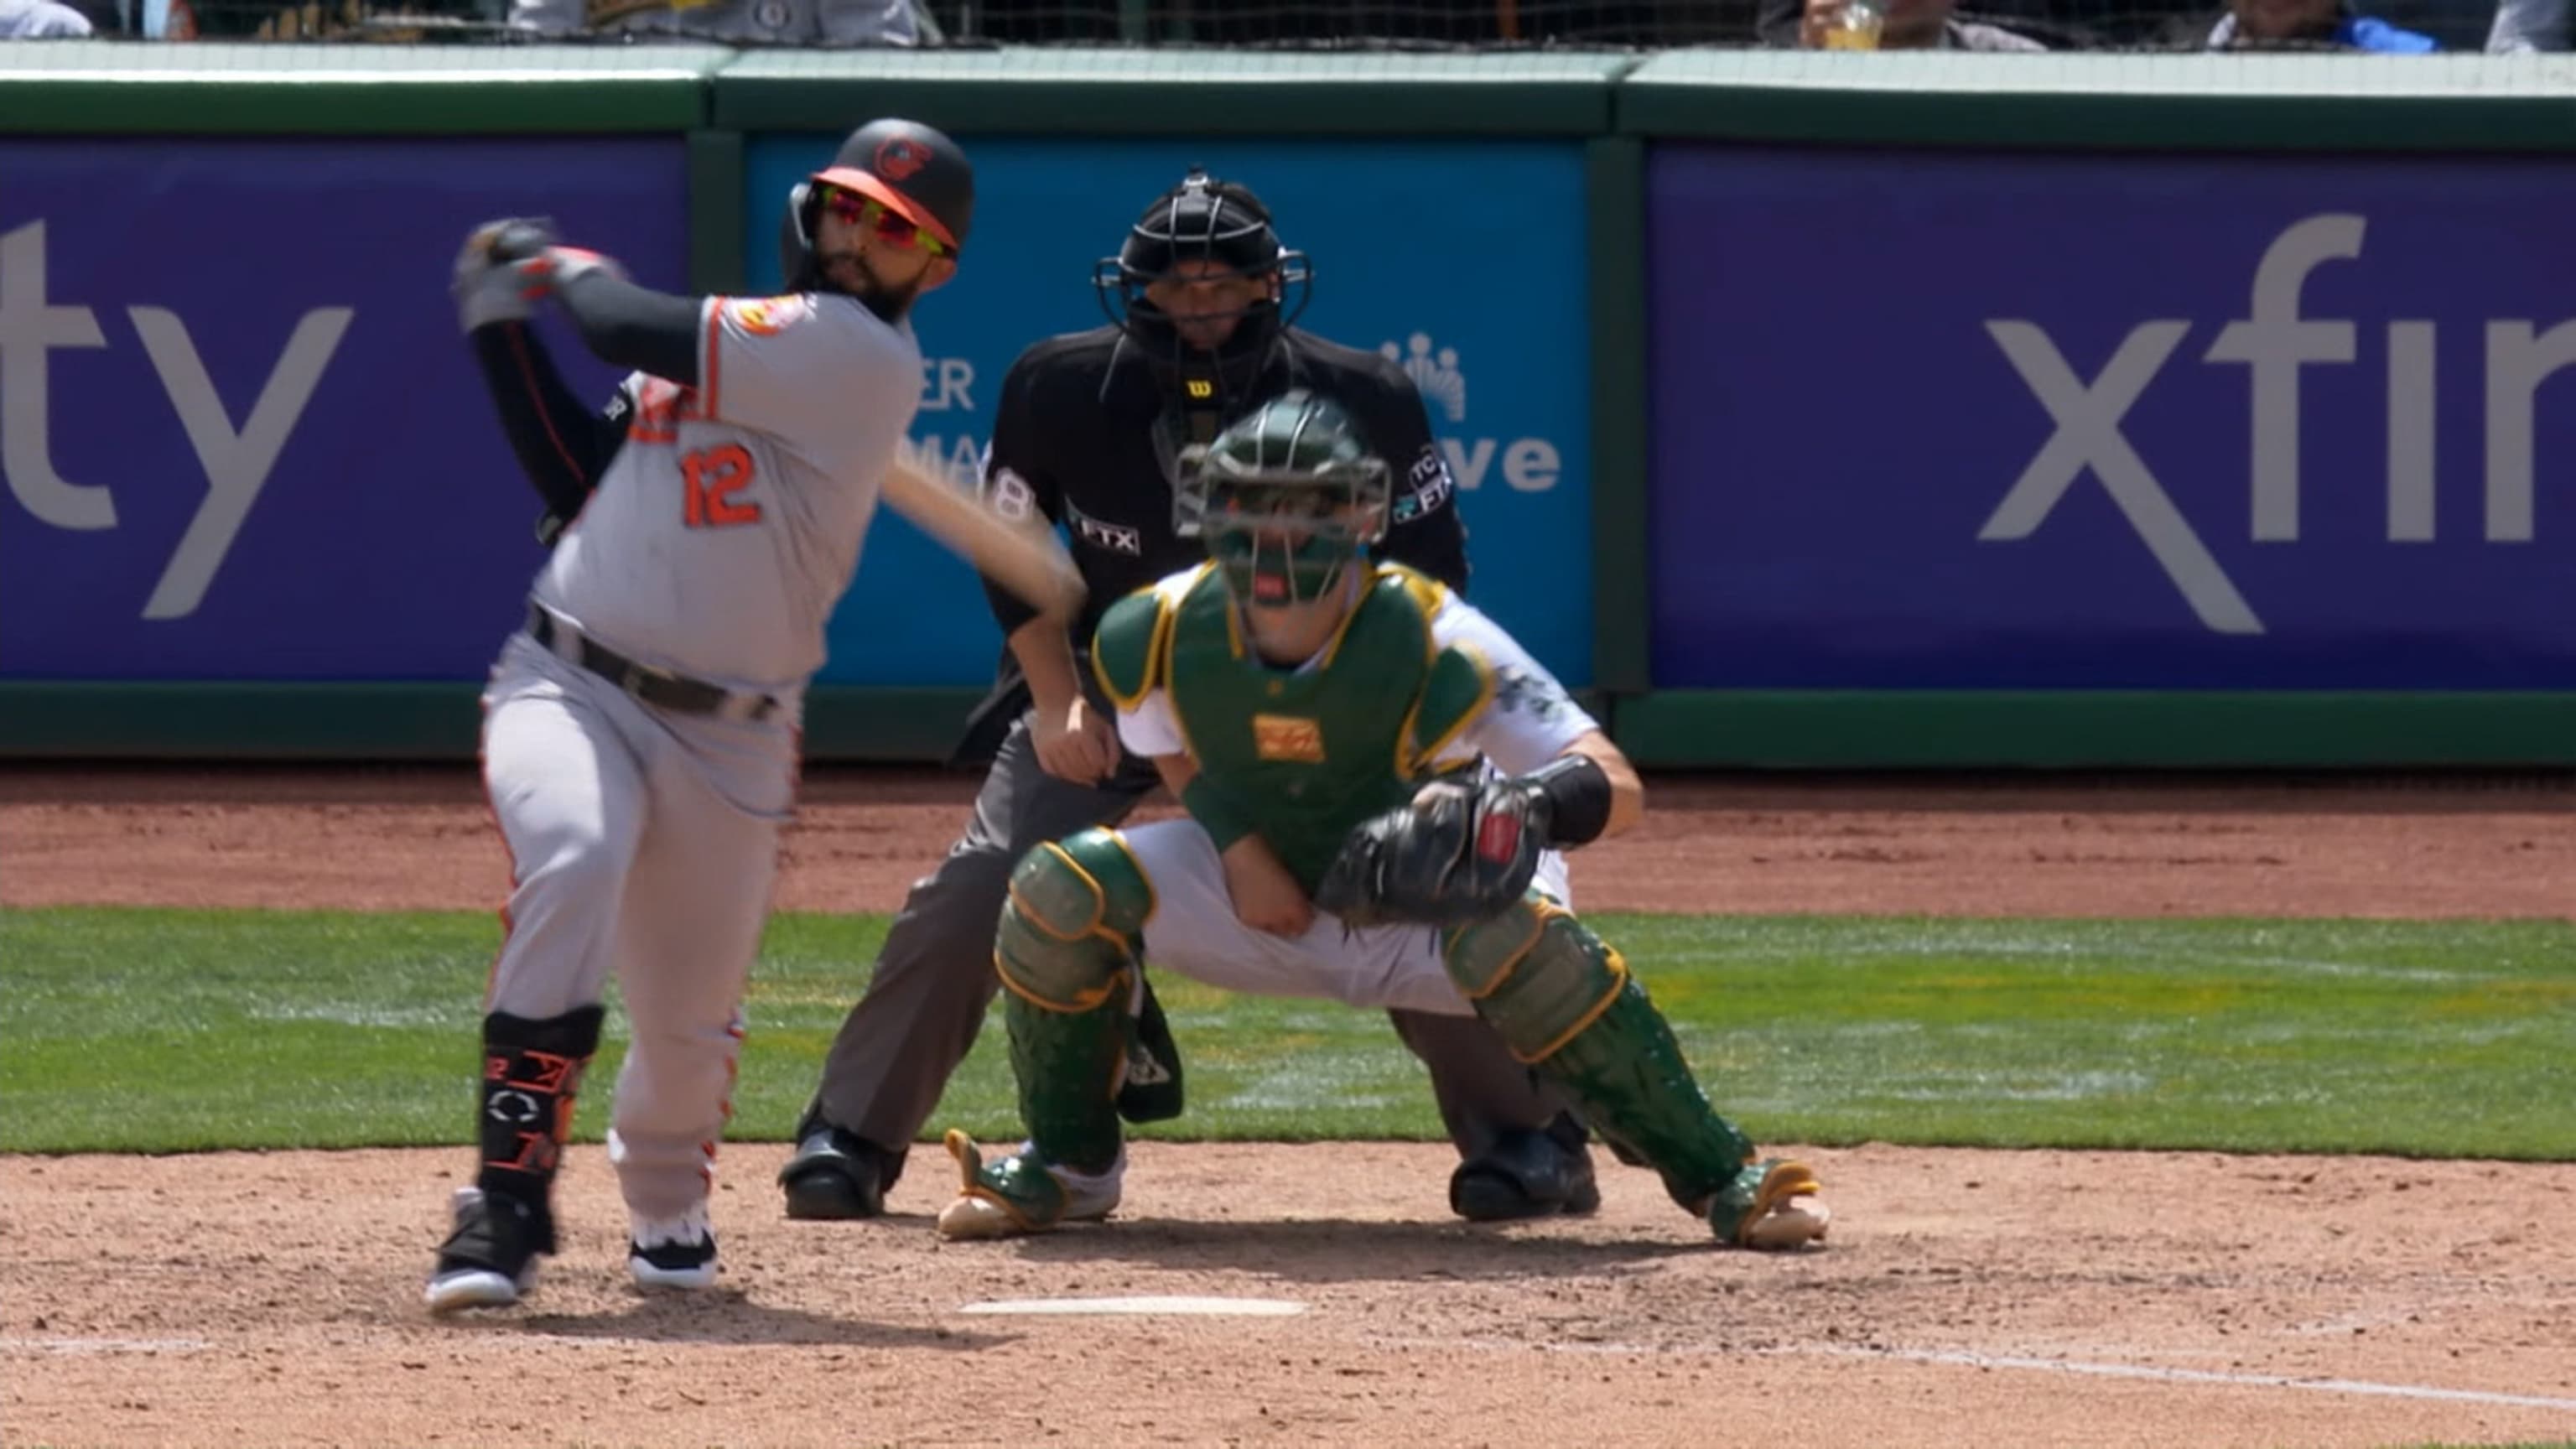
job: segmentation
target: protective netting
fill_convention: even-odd
[[[2485,50],[2503,10],[2503,35],[2526,35],[2542,49],[2566,49],[2569,0],[1653,0],[1315,0],[1294,4],[1191,0],[0,0],[0,36],[90,32],[107,37],[480,43],[671,34],[735,45],[958,47],[1022,46],[1409,48],[1457,50],[1735,48],[2174,51],[2308,49],[2393,53]]]

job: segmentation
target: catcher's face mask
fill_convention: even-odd
[[[1220,476],[1207,480],[1203,538],[1235,595],[1255,607],[1283,607],[1322,599],[1342,578],[1346,569],[1384,535],[1389,484],[1384,466],[1373,459],[1366,465],[1334,470],[1329,476]]]
[[[1224,431],[1211,445],[1189,447],[1179,457],[1179,488],[1189,506],[1181,510],[1183,536],[1200,536],[1238,598],[1255,607],[1283,607],[1322,598],[1353,560],[1384,537],[1390,514],[1391,480],[1384,462],[1369,452],[1348,414],[1329,399],[1299,388],[1267,402]]]

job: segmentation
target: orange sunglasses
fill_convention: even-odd
[[[872,229],[878,237],[894,247],[907,250],[920,248],[933,257],[948,256],[949,248],[923,227],[873,198],[841,187],[823,184],[820,197],[821,205],[846,224]]]

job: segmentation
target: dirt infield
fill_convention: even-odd
[[[459,1324],[432,1323],[416,1305],[419,1281],[462,1151],[0,1160],[0,1442],[15,1444],[1284,1445],[2362,1445],[2576,1439],[2576,1167],[2168,1154],[1928,1152],[1874,1146],[1812,1152],[1838,1216],[1831,1249],[1787,1260],[1716,1252],[1642,1172],[1610,1169],[1597,1218],[1470,1229],[1444,1213],[1445,1147],[1182,1146],[1145,1143],[1116,1222],[1016,1244],[941,1245],[928,1221],[954,1185],[920,1153],[881,1223],[788,1224],[768,1183],[783,1147],[728,1146],[717,1207],[726,1286],[691,1299],[644,1299],[625,1284],[612,1178],[598,1149],[576,1149],[564,1188],[571,1238],[530,1309]],[[2561,781],[2121,785],[1658,780],[1648,825],[1583,857],[1576,886],[1591,908],[2047,915],[2561,916],[2576,909],[2576,795]],[[67,772],[0,770],[0,902],[438,908],[497,904],[507,868],[470,772]],[[888,908],[949,841],[968,785],[954,776],[836,770],[810,778],[779,904],[793,910]],[[1148,1297],[1262,1300],[1267,1315],[989,1313],[995,1300]]]
[[[1647,819],[1629,834],[1585,851],[1574,883],[1586,909],[1766,913],[2165,916],[2563,917],[2576,912],[2576,785],[2566,778],[2125,784],[1994,781],[1778,780],[1683,777],[1654,780]],[[496,907],[508,889],[507,859],[472,771],[395,768],[322,772],[276,768],[211,775],[164,769],[64,771],[0,766],[0,905],[99,904],[426,909]],[[822,770],[806,778],[776,904],[783,910],[890,911],[958,833],[974,782],[943,771]]]

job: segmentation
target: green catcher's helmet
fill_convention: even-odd
[[[1391,495],[1389,469],[1369,448],[1354,420],[1338,403],[1305,389],[1294,389],[1252,409],[1206,445],[1189,447],[1179,457],[1180,514],[1183,533],[1200,536],[1238,598],[1258,607],[1277,607],[1319,599],[1340,580],[1349,564],[1386,535]]]

